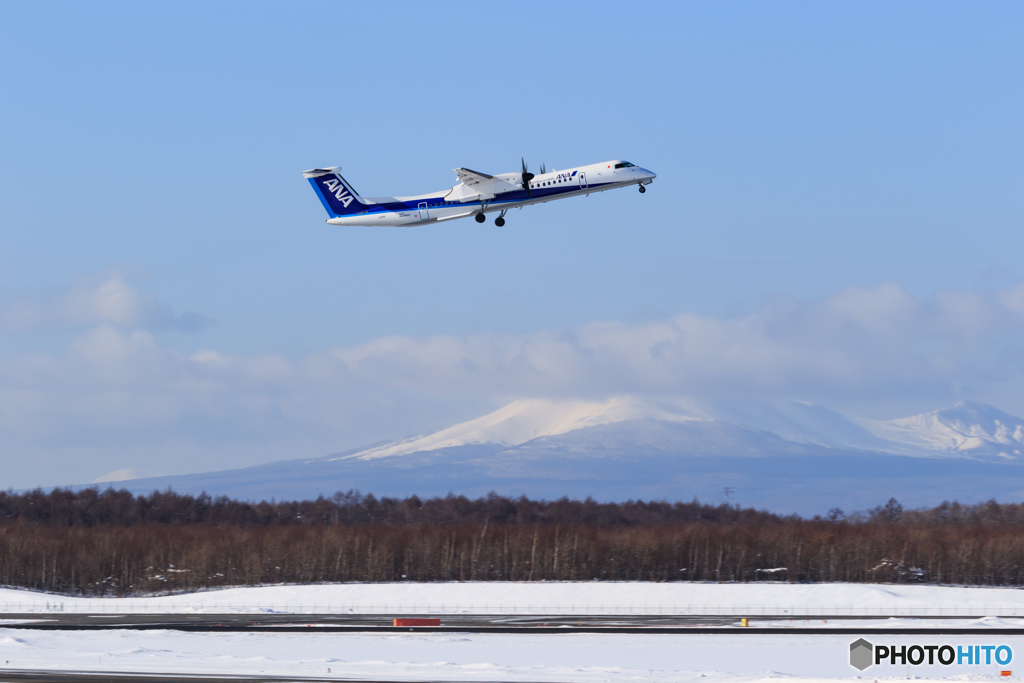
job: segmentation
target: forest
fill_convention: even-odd
[[[74,595],[146,595],[227,586],[283,583],[486,580],[517,581],[566,580],[877,582],[992,585],[1022,585],[1024,560],[1024,504],[942,504],[934,508],[906,510],[895,500],[848,516],[838,509],[809,519],[723,504],[648,502],[601,503],[590,499],[543,501],[508,497],[380,498],[351,491],[309,501],[247,503],[235,500],[161,492],[137,496],[123,490],[83,489],[0,493],[0,584]]]

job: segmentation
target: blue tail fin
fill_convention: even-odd
[[[321,169],[313,169],[303,172],[303,176],[309,181],[331,218],[353,215],[367,211],[370,205],[362,199],[341,175],[339,166]]]

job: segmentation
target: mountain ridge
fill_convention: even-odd
[[[164,488],[248,499],[314,498],[350,488],[390,496],[463,494],[474,496],[493,490],[503,494],[558,498],[564,496],[618,500],[646,498],[717,500],[724,488],[734,489],[744,502],[783,512],[822,511],[834,507],[858,508],[878,504],[893,495],[908,504],[935,505],[945,499],[984,500],[994,496],[1024,497],[1024,460],[1019,456],[1024,422],[983,403],[965,402],[949,408],[891,421],[854,420],[822,406],[797,402],[698,402],[693,400],[619,396],[600,401],[556,401],[549,399],[522,399],[475,419],[428,433],[316,458],[273,462],[235,470],[118,482],[118,486],[142,493]]]
[[[899,419],[875,423],[876,433],[905,444],[952,453],[983,453],[1014,460],[1021,456],[1024,449],[1024,421],[1001,411],[987,404],[975,401],[960,401],[952,407]]]
[[[653,401],[631,396],[617,396],[602,401],[552,401],[548,399],[521,399],[481,417],[429,433],[326,456],[330,458],[370,460],[468,445],[489,444],[518,447],[536,438],[557,436],[595,426],[644,420],[684,424],[720,422],[774,435],[791,442],[860,451],[922,456],[953,455],[996,455],[1010,459],[1019,457],[1024,446],[1024,422],[985,403],[961,401],[953,407],[889,421],[856,420],[819,405],[796,401],[702,404],[686,399]]]

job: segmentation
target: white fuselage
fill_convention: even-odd
[[[535,175],[529,182],[529,191],[523,187],[522,174],[516,173],[495,175],[486,180],[458,184],[449,189],[423,195],[406,197],[366,198],[367,210],[357,214],[330,218],[326,222],[333,225],[356,226],[401,226],[425,224],[494,212],[505,212],[509,209],[634,185],[650,184],[656,175],[648,170],[632,165],[622,168],[614,167],[624,162],[611,161]]]

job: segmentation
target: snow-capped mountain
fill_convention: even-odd
[[[822,512],[834,506],[856,509],[883,503],[892,495],[909,505],[934,505],[945,499],[975,502],[995,496],[1005,500],[1024,497],[1024,421],[981,403],[962,403],[948,409],[890,421],[855,420],[821,406],[797,402],[717,402],[620,396],[601,401],[530,399],[519,400],[487,415],[427,434],[318,458],[278,462],[231,471],[127,481],[122,485],[139,493],[163,488],[228,495],[250,500],[315,497],[353,488],[388,496],[464,494],[478,497],[492,490],[503,494],[553,498],[564,496],[618,500],[642,498],[721,500],[724,488],[734,490],[739,502],[790,512]]]
[[[557,401],[541,399],[517,401],[482,417],[431,433],[372,447],[339,457],[367,460],[469,445],[491,444],[503,446],[515,446],[537,438],[555,436],[590,427],[631,420],[650,419],[669,422],[706,421],[713,419],[684,401],[656,404],[633,397],[616,397],[602,402],[573,400]]]
[[[466,446],[490,445],[511,448],[596,427],[619,424],[628,431],[640,422],[663,423],[680,427],[675,433],[704,432],[710,428],[729,426],[760,435],[761,440],[769,435],[794,444],[822,446],[831,449],[923,456],[998,457],[1011,460],[1019,457],[1024,446],[1024,421],[980,402],[962,402],[951,408],[889,421],[854,420],[822,406],[797,401],[700,403],[689,399],[648,399],[632,396],[620,396],[601,401],[527,399],[516,401],[490,414],[438,431],[341,454],[333,459],[371,460]]]
[[[989,456],[1012,460],[1020,458],[1024,449],[1024,420],[1009,415],[989,405],[979,402],[963,401],[950,408],[885,422],[865,423],[866,427],[879,437],[887,439],[910,451],[943,453],[977,457]]]

